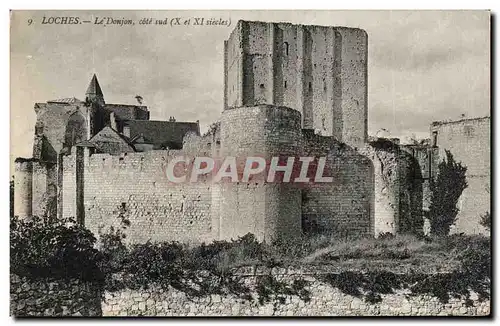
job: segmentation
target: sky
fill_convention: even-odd
[[[239,19],[297,23],[309,25],[342,26],[362,28],[368,32],[368,133],[375,136],[382,127],[389,131],[391,136],[404,138],[413,135],[419,138],[427,138],[431,121],[460,119],[462,115],[470,118],[490,115],[490,11],[300,11],[15,11],[11,13],[10,77],[11,161],[17,157],[31,157],[35,120],[34,103],[73,96],[82,100],[92,75],[96,72],[107,103],[137,104],[135,95],[142,96],[151,113],[151,120],[163,120],[173,116],[179,121],[200,121],[202,131],[219,118],[223,105],[223,41],[227,39]],[[189,18],[199,17],[230,21],[230,26],[158,26],[137,24],[141,18],[165,19],[174,17]],[[68,15],[93,22],[88,24],[66,25],[42,24],[43,18]],[[92,23],[102,17],[111,17],[115,19],[134,19],[136,26],[96,25]]]

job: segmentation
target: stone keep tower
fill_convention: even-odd
[[[302,129],[312,129],[324,136],[333,136],[340,141],[358,147],[367,140],[367,59],[368,45],[366,31],[355,28],[296,25],[288,23],[273,23],[240,21],[224,45],[224,108],[268,104],[293,108],[302,113]]]

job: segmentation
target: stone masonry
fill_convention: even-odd
[[[36,215],[56,215],[60,217],[74,217],[97,235],[113,228],[125,228],[128,242],[168,241],[197,242],[236,238],[250,232],[265,241],[280,237],[295,238],[303,234],[360,234],[377,236],[382,233],[423,232],[424,216],[429,203],[429,184],[444,150],[449,149],[456,158],[468,167],[468,187],[461,198],[459,219],[453,232],[480,233],[485,231],[479,224],[479,215],[488,212],[490,203],[489,117],[433,124],[430,131],[431,146],[399,146],[395,141],[384,139],[369,139],[367,135],[367,62],[368,40],[366,32],[357,28],[312,26],[240,21],[224,45],[224,108],[217,124],[206,135],[200,135],[199,122],[149,121],[149,109],[143,105],[106,104],[97,76],[93,76],[84,101],[72,98],[34,104],[37,118],[32,159],[16,159],[14,214],[24,218]],[[327,158],[325,172],[334,179],[332,183],[272,184],[257,180],[235,183],[213,183],[205,177],[195,183],[173,184],[165,177],[166,166],[176,156],[208,156],[213,158],[259,156],[269,159],[273,156],[307,156]]]
[[[41,316],[107,316],[111,317],[116,316],[218,316],[323,316],[490,316],[490,300],[480,300],[476,293],[471,293],[469,303],[463,298],[452,298],[447,303],[441,302],[438,298],[428,295],[412,296],[404,290],[398,290],[390,294],[381,294],[381,302],[371,303],[363,299],[347,294],[328,284],[318,280],[315,275],[295,275],[282,273],[274,276],[281,281],[292,281],[299,278],[308,282],[305,289],[312,293],[308,301],[295,295],[284,295],[284,303],[275,298],[259,304],[256,292],[251,292],[252,300],[241,299],[229,294],[209,294],[199,297],[188,297],[185,293],[172,288],[161,288],[153,285],[146,289],[137,290],[125,289],[114,291],[102,291],[94,284],[74,280],[30,281],[11,274],[11,315],[18,317]],[[255,282],[255,276],[247,276],[244,281],[250,288]]]

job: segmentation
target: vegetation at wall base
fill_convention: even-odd
[[[152,286],[171,287],[181,291],[190,296],[203,296],[211,294],[232,294],[246,300],[256,299],[262,305],[272,300],[283,301],[288,295],[295,295],[307,301],[310,296],[307,278],[300,276],[293,281],[284,282],[273,273],[274,267],[322,267],[328,270],[314,277],[339,289],[343,292],[364,299],[368,302],[379,302],[383,295],[402,289],[409,289],[412,295],[432,295],[445,302],[452,296],[469,297],[469,290],[475,291],[482,300],[489,297],[491,273],[490,239],[486,237],[457,235],[442,237],[419,238],[407,235],[386,236],[379,238],[337,239],[331,235],[294,241],[277,241],[272,244],[261,243],[251,234],[229,241],[215,241],[211,243],[191,246],[177,242],[168,242],[125,245],[126,236],[122,229],[112,229],[99,236],[99,243],[91,232],[70,220],[59,220],[48,218],[35,218],[29,221],[11,218],[11,273],[35,279],[78,279],[99,284],[104,289],[110,291],[126,288],[138,290]],[[235,272],[242,266],[261,266],[264,274],[256,274],[255,286],[251,289],[244,281],[245,277]],[[452,267],[445,273],[426,272],[426,268],[444,262]],[[402,265],[409,267],[401,272],[394,268]]]

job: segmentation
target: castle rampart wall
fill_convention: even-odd
[[[325,137],[314,135],[310,132],[304,132],[305,142],[304,154],[318,157],[327,156],[326,175],[333,177],[333,182],[321,184],[311,184],[304,188],[302,198],[303,229],[307,233],[322,233],[338,235],[364,235],[373,234],[373,203],[374,189],[373,166],[371,161],[365,157],[357,153],[347,145],[339,143],[330,137]]]
[[[142,153],[129,153],[119,156],[114,156],[107,154],[93,154],[86,160],[83,173],[84,183],[84,211],[83,218],[85,226],[95,234],[108,232],[111,228],[123,230],[127,237],[125,241],[129,243],[143,243],[149,240],[156,241],[173,241],[196,242],[211,239],[211,223],[210,214],[211,198],[210,185],[203,182],[175,184],[168,181],[164,171],[172,158],[183,155],[182,151],[172,150],[168,151],[153,151]],[[75,159],[74,155],[65,158],[64,181],[64,216],[76,217],[76,178]]]

